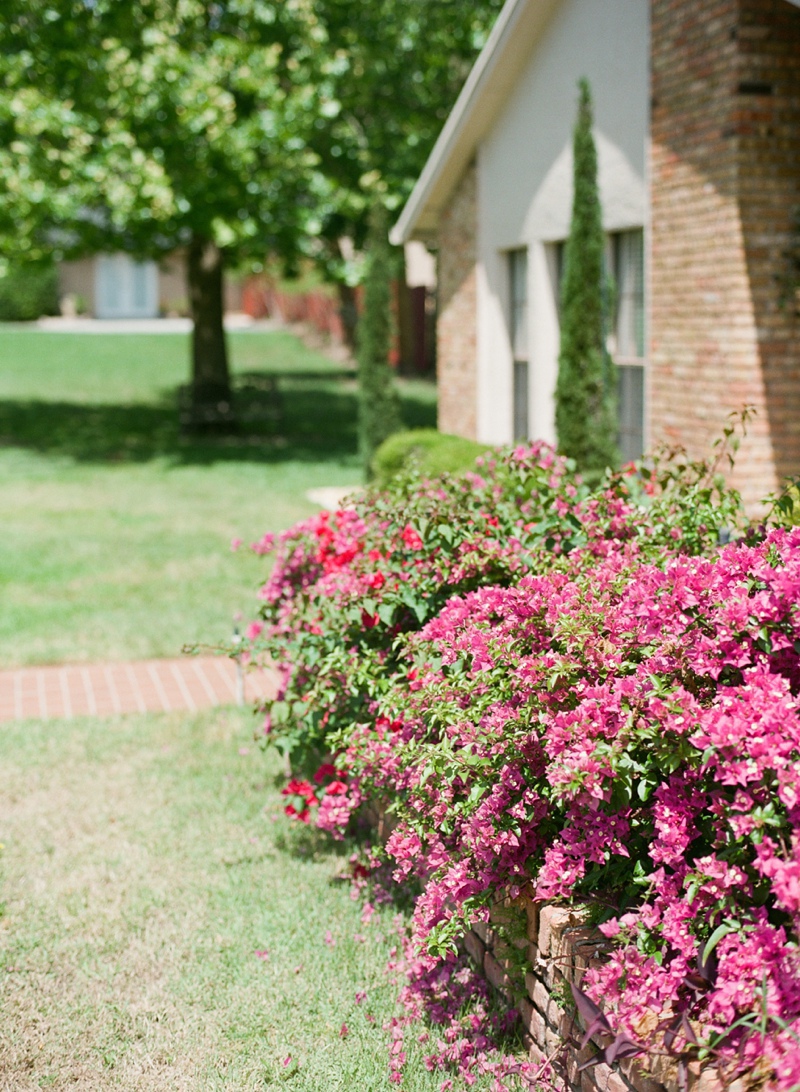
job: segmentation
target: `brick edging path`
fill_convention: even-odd
[[[235,661],[223,656],[204,655],[174,659],[92,664],[69,664],[0,670],[0,723],[14,720],[71,718],[78,716],[106,716],[138,712],[192,711],[220,705],[235,704],[242,698],[246,702],[274,695],[275,680],[272,672],[264,670],[244,670],[239,681]]]

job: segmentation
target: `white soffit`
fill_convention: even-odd
[[[409,288],[423,287],[431,289],[436,288],[436,264],[433,256],[420,241],[410,240],[404,244],[406,283]]]
[[[400,217],[389,236],[396,246],[414,237],[426,237],[435,230],[439,213],[483,137],[489,129],[513,88],[551,14],[561,0],[507,0],[485,46],[474,65]]]

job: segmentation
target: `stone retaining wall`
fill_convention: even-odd
[[[571,1092],[678,1092],[677,1070],[672,1058],[622,1059],[610,1066],[602,1062],[582,1071],[580,1067],[608,1043],[597,1037],[581,1051],[583,1029],[571,1003],[570,984],[579,986],[587,968],[600,959],[607,943],[597,929],[587,925],[582,911],[524,900],[507,900],[493,909],[491,925],[476,924],[464,939],[470,957],[509,1004],[515,1004],[521,1015],[524,1039],[531,1061],[541,1064],[544,1078],[553,1063],[556,1088]],[[745,1081],[725,1082],[715,1068],[692,1063],[689,1068],[689,1092],[720,1092],[727,1087],[734,1092],[744,1092]],[[499,936],[496,926],[503,927],[503,937]]]

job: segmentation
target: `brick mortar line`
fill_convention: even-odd
[[[72,719],[72,711],[71,696],[69,690],[69,681],[67,669],[62,668],[59,673],[59,678],[61,690],[65,719]]]
[[[21,674],[17,673],[14,678],[14,698],[15,714],[16,718],[20,720],[23,719],[22,686],[22,678]]]
[[[115,714],[122,714],[122,705],[113,676],[112,668],[107,664],[103,667],[104,674],[111,698],[112,708]]]
[[[128,664],[126,667],[126,671],[138,709],[136,710],[143,713],[148,711],[139,686],[138,679],[132,665]]]
[[[192,663],[192,667],[196,676],[200,681],[203,688],[213,708],[218,704],[216,693],[207,678],[201,662],[194,658]]]
[[[217,673],[222,680],[225,691],[229,694],[231,700],[235,702],[236,696],[236,692],[235,681],[233,681],[227,676],[222,668],[220,660],[215,658],[214,663]]]
[[[80,671],[89,708],[89,715],[94,716],[98,716],[96,699],[88,668],[84,667]]]
[[[42,719],[49,719],[47,701],[45,687],[45,678],[44,671],[40,670],[36,672],[36,687],[39,706],[39,714]]]
[[[147,663],[147,673],[152,681],[158,697],[162,704],[164,713],[172,711],[172,707],[167,696],[156,668],[153,663]]]
[[[169,664],[170,670],[187,705],[189,711],[197,711],[197,706],[193,698],[188,689],[178,664],[174,663]]]

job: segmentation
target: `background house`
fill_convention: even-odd
[[[60,297],[71,299],[78,309],[98,318],[151,318],[170,312],[186,314],[187,310],[187,293],[184,264],[179,256],[167,260],[160,265],[153,261],[137,261],[128,254],[116,253],[93,256],[75,261],[60,262],[58,270]]]
[[[147,319],[167,315],[187,315],[189,310],[184,257],[179,251],[160,262],[137,260],[122,252],[58,263],[58,295],[63,312],[78,312],[102,319]],[[284,323],[301,324],[335,345],[344,346],[348,339],[341,313],[342,303],[335,286],[313,277],[311,284],[282,280],[273,273],[244,275],[235,273],[224,277],[225,312],[241,312],[255,319],[270,317]],[[429,254],[419,243],[409,243],[405,252],[406,278],[393,286],[397,336],[392,350],[392,365],[405,374],[425,374],[433,371],[435,355],[434,309],[435,269]],[[360,289],[354,293],[354,303],[360,299]]]
[[[553,399],[559,343],[558,284],[571,207],[571,138],[580,76],[587,76],[593,90],[600,187],[610,264],[618,287],[609,344],[620,374],[620,444],[627,458],[658,442],[684,444],[694,454],[706,454],[729,412],[751,403],[760,411],[737,464],[736,481],[753,504],[786,475],[800,473],[800,327],[786,282],[794,210],[800,205],[800,10],[793,0],[508,0],[393,233],[395,243],[420,238],[438,251],[439,313],[437,337],[440,429],[498,444],[525,437],[555,440]]]

